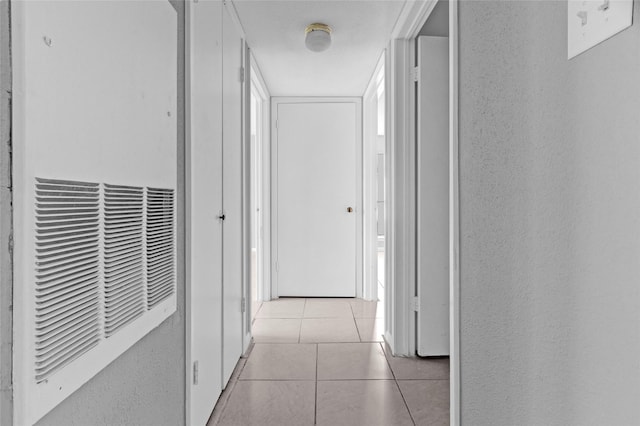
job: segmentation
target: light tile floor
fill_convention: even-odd
[[[382,425],[449,425],[449,359],[400,358],[391,356],[382,340],[383,316],[382,308],[378,303],[354,299],[283,299],[263,303],[256,316],[253,328],[254,344],[247,357],[240,360],[229,384],[217,404],[208,426],[249,425],[279,426],[326,425]]]

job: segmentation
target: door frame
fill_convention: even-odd
[[[363,195],[362,186],[362,98],[358,97],[271,97],[271,104],[271,299],[279,298],[278,285],[278,203],[278,172],[277,162],[278,146],[277,125],[278,105],[290,103],[356,103],[356,162],[355,166],[356,178],[356,201],[355,205],[356,221],[356,263],[355,267],[356,285],[356,298],[362,298],[363,290],[362,274],[363,270],[362,263],[363,256],[361,243],[363,234],[362,223],[362,199]]]
[[[271,137],[270,127],[271,121],[271,96],[250,48],[249,49],[249,65],[250,83],[249,96],[254,92],[258,104],[260,117],[256,131],[256,170],[260,175],[257,180],[260,187],[256,188],[257,192],[256,196],[260,199],[260,212],[256,231],[258,235],[256,241],[258,252],[256,264],[258,283],[256,301],[260,303],[267,300],[271,300],[271,246],[269,242],[271,237],[270,220],[271,215],[270,208],[271,174],[270,167]],[[247,290],[247,299],[246,320],[251,325],[253,307],[248,306],[251,301],[251,282]],[[247,121],[251,126],[251,117]],[[250,130],[247,137],[251,139]],[[249,204],[249,209],[255,208]],[[251,141],[247,141],[249,147]]]
[[[248,350],[252,337],[252,317],[250,304],[251,294],[251,132],[250,128],[251,124],[251,69],[250,50],[246,41],[246,37],[234,9],[232,15],[237,20],[236,25],[242,35],[242,132],[242,236],[243,241],[242,254],[242,315],[242,355]]]
[[[450,424],[456,426],[460,424],[461,419],[460,342],[460,222],[459,197],[459,67],[459,27],[458,14],[459,0],[449,0],[449,105],[449,109],[450,181],[450,218],[449,222],[450,230],[450,408]]]
[[[251,71],[250,75],[251,83],[258,93],[260,98],[261,114],[261,127],[256,131],[260,133],[261,145],[259,158],[261,175],[260,177],[261,183],[260,193],[262,206],[260,226],[262,226],[263,232],[260,242],[262,272],[261,277],[261,285],[258,289],[258,301],[261,302],[271,300],[271,246],[270,242],[271,236],[271,231],[270,227],[271,219],[271,207],[270,203],[271,199],[269,195],[271,190],[271,172],[270,168],[271,164],[270,154],[271,150],[271,96],[265,82],[258,65],[250,49],[250,63]]]
[[[387,172],[385,213],[387,221],[385,232],[385,286],[387,293],[385,300],[386,317],[384,338],[395,356],[415,356],[416,344],[415,296],[416,270],[415,242],[416,215],[415,144],[416,102],[412,74],[416,61],[415,40],[438,0],[425,0],[418,2],[406,2],[387,48],[385,69],[386,111],[386,162]],[[449,0],[449,196],[450,306],[449,326],[450,330],[450,425],[455,426],[460,424],[460,317],[459,208],[459,152],[458,131],[459,51],[458,0]]]
[[[376,128],[378,116],[377,103],[379,80],[380,73],[384,72],[385,58],[385,52],[382,53],[363,96],[362,116],[363,124],[362,143],[363,167],[363,238],[361,243],[363,247],[363,291],[362,298],[366,300],[378,301],[378,239],[377,222],[378,218],[376,214],[377,202],[376,182],[377,178],[377,128]],[[375,102],[376,108],[372,108]]]

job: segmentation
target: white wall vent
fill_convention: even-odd
[[[143,188],[110,185],[106,184],[104,191],[104,270],[105,336],[108,338],[121,328],[134,320],[145,312],[145,287],[143,273],[143,223],[144,193]]]
[[[14,424],[31,426],[177,311],[177,215],[175,206],[178,177],[178,30],[179,17],[171,3],[154,1],[36,2],[19,0],[12,3],[11,21],[13,69],[12,92],[14,260],[12,389]],[[70,17],[82,25],[68,25]]]
[[[91,183],[79,181],[36,178],[34,187],[33,232],[33,301],[26,334],[27,344],[31,349],[30,362],[31,377],[26,387],[33,399],[42,402],[37,415],[42,415],[176,310],[176,210],[174,189]]]
[[[38,383],[45,381],[53,374],[99,343],[99,188],[97,184],[56,180],[37,179],[36,190],[36,237],[35,328],[35,376]]]
[[[160,302],[175,293],[175,254],[174,195],[174,191],[169,189],[148,188],[147,193],[147,220],[146,224],[147,230],[146,234],[147,244],[147,275],[148,279],[147,292],[148,307],[152,308]]]

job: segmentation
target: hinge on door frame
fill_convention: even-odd
[[[418,296],[414,296],[413,298],[412,296],[411,306],[411,310],[417,312],[421,311],[420,310],[420,300]]]
[[[277,261],[276,260],[275,265],[276,272],[279,272],[279,262]]]
[[[412,82],[417,82],[419,81],[420,69],[417,65],[416,67],[413,67],[410,71],[410,78]]]
[[[245,75],[246,77],[245,71],[245,67],[240,67],[240,82],[243,83],[245,82]]]
[[[194,385],[198,385],[199,366],[199,362],[197,360],[193,362],[193,383]]]
[[[241,300],[241,312],[244,313],[246,312],[246,298],[243,297]]]

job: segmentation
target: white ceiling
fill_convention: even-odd
[[[353,0],[349,1],[331,0],[287,0],[283,1],[261,0],[233,0],[248,42],[272,96],[362,96],[404,4],[404,0]],[[318,53],[307,50],[304,42],[306,25],[316,22],[324,23],[332,27],[332,45],[327,51]]]

